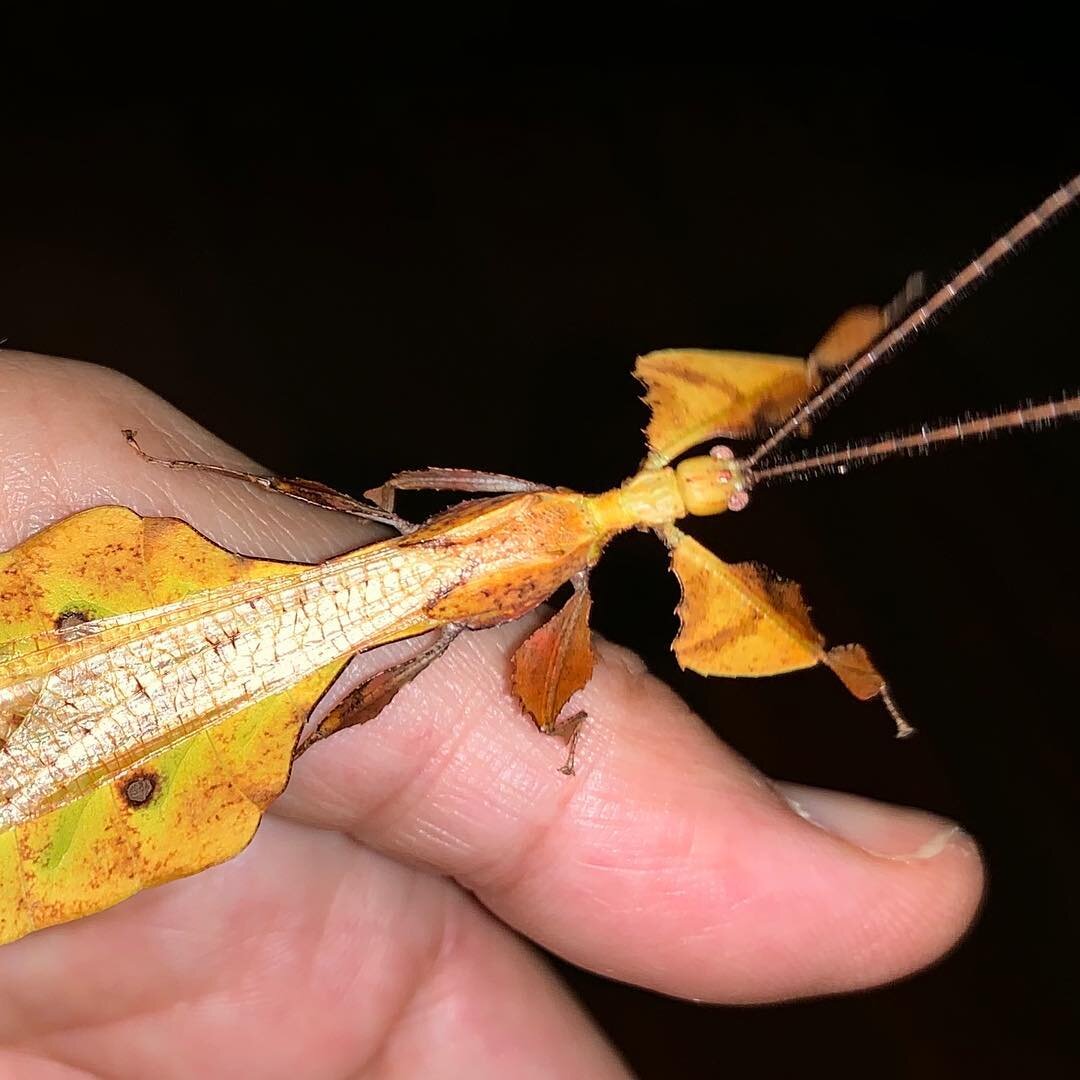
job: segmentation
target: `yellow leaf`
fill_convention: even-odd
[[[58,775],[55,791],[42,802],[42,810],[0,832],[0,942],[10,941],[30,931],[104,909],[143,888],[195,872],[237,854],[250,840],[265,809],[286,784],[299,731],[314,704],[340,671],[343,661],[334,661],[291,687],[200,729],[156,746],[151,731],[141,760],[110,759],[105,751],[96,766],[69,780]],[[35,684],[26,674],[40,669],[42,693],[57,651],[93,653],[95,635],[124,633],[123,616],[149,611],[230,583],[296,574],[305,567],[241,557],[222,550],[179,520],[142,518],[123,508],[107,507],[80,513],[40,533],[0,558],[0,810],[18,795],[28,775],[17,754],[18,739],[48,738],[48,730],[34,730],[33,702],[12,697],[13,688]]]
[[[864,701],[881,695],[903,734],[910,729],[889,697],[887,686],[863,647],[854,643],[825,650],[823,637],[814,626],[798,584],[779,578],[760,564],[726,564],[693,539],[671,525],[660,531],[670,550],[672,568],[681,584],[682,596],[678,609],[681,629],[672,647],[681,666],[704,675],[741,676],[766,676],[812,667],[822,662],[832,670],[854,696]]]
[[[682,586],[682,599],[678,609],[681,628],[673,646],[679,665],[705,675],[764,676],[810,667],[823,660],[823,639],[810,622],[809,612],[797,585],[776,578],[765,568],[751,563],[726,564],[693,539],[672,526],[662,533],[671,550],[672,567]]]
[[[577,589],[561,610],[533,632],[518,648],[512,659],[512,684],[514,693],[542,731],[550,731],[570,697],[587,684],[592,675],[593,659],[589,621],[591,602],[588,588]]]
[[[663,465],[691,447],[720,436],[740,438],[758,434],[785,419],[812,389],[806,363],[803,359],[734,352],[687,349],[668,349],[650,353],[637,359],[635,374],[648,390],[644,399],[652,414],[646,430],[650,465]]]

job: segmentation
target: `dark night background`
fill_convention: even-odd
[[[1005,26],[922,27],[916,19],[850,20],[841,32],[783,22],[737,32],[692,5],[669,5],[642,17],[445,21],[391,59],[375,35],[324,28],[310,78],[298,56],[249,80],[236,70],[211,89],[193,57],[184,98],[136,79],[114,96],[46,79],[0,103],[0,334],[11,347],[95,360],[130,374],[269,467],[359,492],[395,469],[430,464],[470,465],[594,491],[619,481],[639,463],[644,412],[630,370],[635,355],[660,346],[697,345],[804,354],[845,306],[889,299],[913,269],[940,280],[1078,169],[1073,65]],[[769,773],[955,815],[984,845],[990,876],[987,904],[973,933],[938,967],[898,985],[850,997],[747,1010],[689,1005],[568,969],[565,974],[640,1076],[782,1075],[811,1063],[838,1076],[1069,1075],[1075,1066],[1076,652],[1080,631],[1073,508],[1080,425],[1020,435],[757,493],[750,512],[691,526],[724,559],[754,558],[801,582],[829,639],[867,643],[921,735],[898,745],[883,712],[851,701],[827,672],[732,684],[679,673],[669,653],[676,589],[657,541],[637,535],[616,542],[594,577],[596,628],[639,651],[725,738]],[[1072,213],[819,424],[818,442],[847,440],[1080,387],[1079,218]]]

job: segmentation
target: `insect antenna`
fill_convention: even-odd
[[[873,366],[898,350],[926,326],[931,319],[949,309],[963,293],[987,277],[992,267],[1025,241],[1041,231],[1080,196],[1080,174],[1058,189],[952,277],[921,305],[890,329],[867,350],[853,360],[830,382],[800,407],[744,460],[749,469],[773,452],[794,433],[846,391],[850,391]]]
[[[753,484],[810,473],[832,472],[845,473],[853,465],[881,460],[902,454],[925,453],[937,445],[973,438],[986,438],[1002,432],[1024,428],[1046,427],[1066,418],[1080,416],[1080,393],[1063,399],[1027,405],[1001,412],[963,418],[932,428],[924,426],[917,432],[907,435],[887,435],[873,441],[836,449],[808,453],[804,456],[760,469],[749,470],[744,476]]]

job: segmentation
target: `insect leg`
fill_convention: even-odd
[[[823,374],[844,366],[868,349],[876,340],[899,322],[921,299],[925,291],[925,279],[923,273],[915,273],[909,276],[900,292],[881,309],[871,306],[856,307],[844,312],[826,333],[808,357],[808,376],[810,385],[817,386]]]
[[[563,765],[559,767],[560,772],[568,776],[575,775],[575,757],[577,745],[583,724],[588,717],[588,713],[584,710],[579,710],[568,716],[554,721],[549,727],[542,729],[543,733],[565,738],[567,742],[567,756]]]
[[[316,481],[295,478],[291,479],[250,473],[214,464],[183,459],[168,459],[149,454],[137,443],[135,431],[124,429],[123,435],[130,446],[144,461],[174,469],[201,471],[251,484],[321,508],[334,510],[390,526],[402,534],[414,531],[416,526],[384,507],[361,502]]]
[[[396,694],[430,664],[442,655],[464,627],[450,624],[442,628],[436,639],[430,646],[414,656],[371,677],[352,691],[325,716],[314,731],[301,741],[294,753],[295,759],[317,742],[342,729],[365,723],[374,718],[391,702]]]
[[[365,491],[365,497],[375,503],[388,513],[393,511],[396,492],[400,490],[425,490],[496,494],[523,493],[546,490],[546,486],[504,474],[484,472],[466,469],[433,467],[396,473],[380,486]]]
[[[891,328],[897,324],[918,304],[922,301],[926,294],[926,279],[924,273],[920,271],[916,271],[908,276],[902,288],[882,310],[882,315],[887,327]]]
[[[586,572],[581,572],[573,579],[574,593],[561,610],[536,630],[519,646],[512,659],[512,687],[515,695],[543,733],[566,737],[569,741],[567,758],[560,771],[573,775],[575,750],[585,712],[580,711],[560,720],[560,714],[572,694],[584,687],[592,675],[593,655],[588,621],[591,602]]]
[[[877,339],[900,321],[921,299],[925,291],[925,277],[920,271],[910,275],[902,288],[885,307],[880,309],[870,306],[852,308],[841,315],[811,352],[807,360],[807,379],[809,388],[818,388],[822,383],[824,374],[843,367],[870,347]],[[811,424],[803,422],[798,429],[799,436],[806,438],[811,435]]]
[[[855,697],[863,701],[879,697],[895,723],[898,737],[904,737],[914,730],[902,716],[885,681],[862,646],[853,643],[826,649],[824,638],[811,621],[809,609],[797,584],[779,578],[762,565],[749,563],[727,564],[673,525],[658,531],[671,551],[671,567],[679,581],[682,595],[677,611],[681,628],[672,646],[681,667],[709,676],[757,677],[781,674],[822,664],[829,667]]]

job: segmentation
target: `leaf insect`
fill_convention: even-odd
[[[523,642],[512,659],[512,691],[541,731],[568,736],[568,774],[583,714],[566,708],[591,675],[589,572],[612,537],[630,528],[652,528],[665,543],[682,590],[674,652],[681,666],[706,675],[766,676],[825,664],[859,699],[880,699],[902,736],[911,731],[880,674],[861,645],[825,646],[797,586],[752,563],[726,564],[675,525],[683,517],[743,510],[758,486],[802,473],[843,468],[960,439],[1040,426],[1080,413],[1080,395],[835,450],[777,461],[776,452],[1027,239],[1042,230],[1080,195],[1080,175],[1064,185],[924,301],[915,281],[887,308],[857,308],[843,315],[807,359],[687,349],[662,350],[640,357],[634,371],[646,388],[648,453],[639,472],[617,488],[592,496],[497,474],[445,468],[400,472],[360,501],[314,482],[248,474],[207,463],[156,459],[128,440],[148,461],[243,480],[303,501],[390,525],[399,535],[312,566],[246,558],[221,549],[177,519],[143,518],[118,505],[92,508],[47,527],[0,558],[0,943],[106,908],[143,888],[202,870],[241,851],[287,780],[293,759],[337,731],[370,720],[461,633],[517,619],[570,583],[569,601]],[[308,715],[353,656],[369,648],[435,631],[424,651],[360,684],[302,737]],[[423,488],[480,495],[416,526],[395,513],[397,492]],[[715,439],[762,439],[742,457],[724,443],[685,458],[685,452]]]

